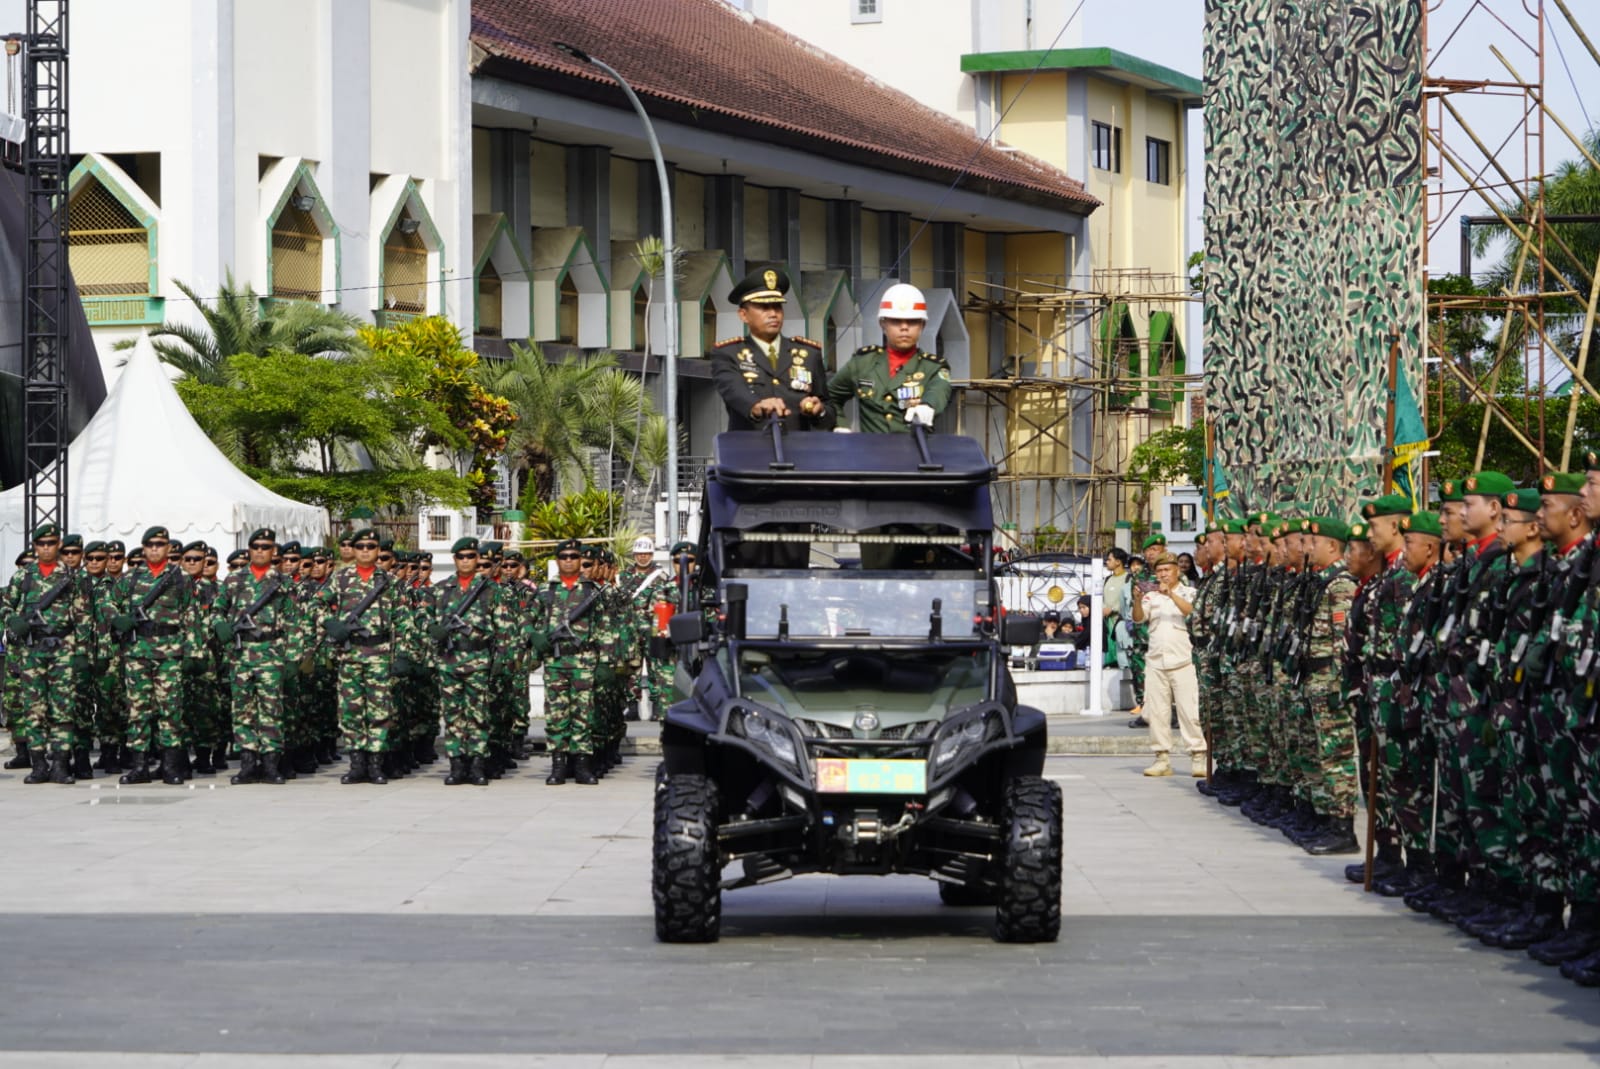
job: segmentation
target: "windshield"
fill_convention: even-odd
[[[884,722],[941,718],[949,710],[971,705],[989,698],[990,654],[988,648],[847,651],[804,649],[739,649],[740,691],[745,697],[798,718],[867,709],[885,718]]]
[[[934,573],[894,573],[810,572],[740,580],[749,588],[745,635],[752,638],[779,638],[781,620],[787,619],[787,636],[795,639],[855,636],[929,638],[934,600],[939,600],[942,619],[941,636],[951,638],[972,636],[983,583],[967,575],[956,577]]]

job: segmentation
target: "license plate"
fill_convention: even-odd
[[[816,761],[818,792],[827,793],[921,794],[926,792],[926,760],[883,760],[820,758]]]

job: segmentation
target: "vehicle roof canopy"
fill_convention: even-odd
[[[732,431],[716,436],[712,466],[707,473],[707,495],[713,527],[744,529],[773,524],[819,523],[847,530],[864,530],[894,524],[934,524],[962,531],[989,530],[993,524],[988,489],[996,471],[974,439],[952,435],[927,435],[925,457],[914,435],[801,433],[784,435],[776,448],[770,431]]]

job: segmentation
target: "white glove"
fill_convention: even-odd
[[[935,415],[935,411],[931,406],[924,404],[918,404],[909,408],[906,413],[907,424],[919,424],[931,430]]]

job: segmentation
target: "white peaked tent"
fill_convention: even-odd
[[[292,539],[319,545],[329,532],[326,511],[275,494],[247,476],[226,459],[196,423],[178,395],[146,335],[138,340],[114,389],[68,449],[68,529],[82,534],[85,540],[122,539],[132,548],[148,525],[166,524],[176,541],[203,540],[225,554],[243,543],[251,531],[262,526],[275,528],[280,541]],[[30,535],[24,528],[24,487],[17,486],[0,493],[0,576],[9,576]]]

